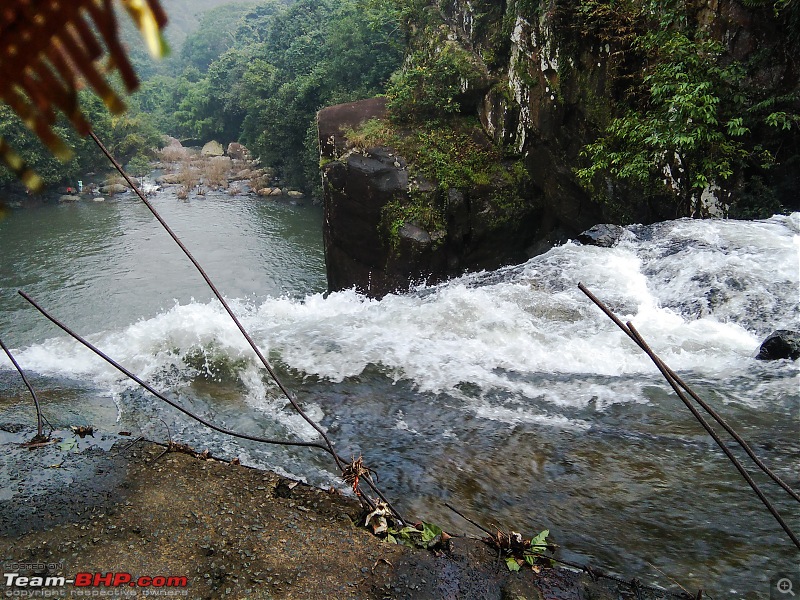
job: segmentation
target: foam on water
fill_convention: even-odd
[[[582,281],[624,320],[631,320],[670,367],[709,377],[747,377],[761,336],[776,328],[796,328],[798,313],[798,216],[794,215],[756,222],[682,220],[629,229],[618,247],[607,249],[569,243],[518,266],[460,278],[443,285],[376,301],[350,291],[296,298],[270,298],[259,305],[237,300],[232,305],[265,354],[299,375],[337,382],[358,376],[373,364],[394,381],[408,380],[421,392],[459,396],[465,384],[481,391],[476,396],[499,392],[503,398],[540,399],[554,406],[582,406],[592,398],[602,407],[612,402],[641,402],[641,392],[627,384],[609,393],[609,385],[579,385],[545,380],[552,375],[619,377],[654,375],[655,369],[645,356],[576,288]],[[146,380],[177,386],[201,369],[214,378],[214,365],[222,359],[234,368],[254,407],[282,418],[295,432],[311,435],[306,425],[281,411],[283,404],[257,367],[254,354],[217,303],[190,302],[124,328],[93,335],[90,341]],[[43,374],[87,378],[114,391],[130,386],[108,365],[71,341],[59,337],[17,353],[26,368]],[[482,399],[475,409],[483,415],[492,412]],[[198,352],[206,363],[197,367]]]

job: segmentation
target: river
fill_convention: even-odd
[[[465,277],[376,301],[350,291],[326,295],[320,209],[215,193],[183,202],[167,190],[152,201],[198,259],[310,414],[328,430],[342,455],[359,456],[378,473],[380,486],[402,511],[459,532],[480,533],[444,506],[446,501],[480,522],[533,534],[549,528],[563,558],[676,589],[670,577],[691,591],[703,587],[715,598],[766,598],[773,579],[784,573],[797,574],[797,552],[782,530],[645,357],[576,287],[581,281],[624,319],[631,319],[660,356],[737,428],[769,466],[796,488],[800,485],[800,391],[797,363],[755,361],[759,342],[774,329],[798,327],[800,213],[756,222],[682,220],[630,228],[612,250],[567,243],[521,265]],[[0,222],[0,333],[42,396],[44,413],[57,428],[86,424],[108,432],[127,430],[164,442],[170,437],[218,455],[295,476],[317,485],[342,487],[326,457],[305,449],[276,448],[232,440],[202,428],[146,394],[51,325],[15,293],[21,288],[56,316],[153,385],[216,423],[251,434],[314,439],[315,432],[291,411],[195,271],[143,205],[127,194],[110,201],[6,209]],[[0,426],[35,423],[30,399],[7,359],[0,357]],[[795,531],[800,530],[799,506],[757,476]]]

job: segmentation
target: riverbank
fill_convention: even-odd
[[[588,576],[562,569],[544,569],[538,574],[527,568],[512,574],[489,546],[471,537],[455,537],[449,550],[438,553],[389,544],[364,530],[361,509],[353,499],[291,481],[276,474],[216,459],[204,459],[178,452],[164,453],[163,445],[100,433],[29,450],[19,445],[31,436],[31,430],[6,426],[1,430],[3,471],[12,479],[0,499],[0,544],[5,573],[17,572],[22,576],[64,576],[68,579],[79,573],[126,573],[134,577],[173,577],[187,587],[158,588],[102,587],[91,590],[132,597],[146,593],[193,598],[566,598],[625,598],[629,589],[609,581],[593,582]],[[68,586],[59,589],[67,598],[87,590]],[[9,587],[4,580],[3,594],[31,589]]]

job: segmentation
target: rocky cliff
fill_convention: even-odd
[[[673,200],[682,186],[694,193],[682,166],[658,167],[666,173],[660,188],[606,178],[601,180],[601,193],[592,193],[576,178],[576,169],[585,163],[585,148],[599,137],[613,119],[632,106],[631,96],[648,56],[630,41],[643,33],[641,24],[617,7],[626,3],[518,0],[495,2],[476,0],[447,0],[422,7],[411,28],[411,45],[404,69],[406,88],[396,85],[389,101],[395,124],[370,137],[357,131],[366,123],[386,120],[386,102],[377,100],[326,109],[319,114],[325,200],[325,241],[330,290],[355,287],[377,297],[416,282],[437,282],[467,270],[489,269],[527,259],[601,221],[646,222],[703,212],[724,211],[746,192],[749,173],[742,169],[725,182],[713,180],[695,204]],[[771,3],[751,2],[752,8],[723,0],[709,0],[685,5],[681,25],[723,44],[726,61],[750,61],[744,74],[750,87],[763,89],[762,97],[782,98],[797,109],[798,88],[797,37],[784,21],[776,19]],[[771,171],[779,176],[772,189],[797,185],[796,169],[787,161]],[[466,163],[465,153],[477,156],[491,146],[499,170]],[[446,124],[462,137],[444,135],[436,113],[446,114]],[[428,143],[437,136],[451,141],[450,145]],[[435,128],[425,137],[418,131]],[[783,125],[797,129],[797,121]]]
[[[515,162],[505,163],[500,157],[489,173],[480,173],[481,182],[470,185],[447,185],[447,175],[441,176],[445,184],[417,170],[405,157],[419,152],[418,148],[405,153],[390,145],[354,146],[347,133],[369,119],[385,119],[385,99],[373,99],[323,109],[318,115],[324,195],[324,237],[329,290],[333,291],[354,287],[376,298],[394,291],[403,291],[417,283],[434,283],[469,270],[489,269],[526,260],[531,251],[530,246],[541,223],[541,214],[519,196],[524,193],[524,181],[515,181],[511,171]],[[479,127],[469,126],[455,142],[466,147],[467,159],[488,151],[493,147]]]

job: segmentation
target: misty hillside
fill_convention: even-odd
[[[231,4],[255,4],[257,0],[161,0],[162,5],[169,16],[169,22],[165,34],[174,51],[178,51],[188,35],[197,29],[203,12],[221,6]]]
[[[151,58],[147,51],[140,35],[126,14],[120,14],[119,18],[121,26],[121,37],[136,71],[142,79],[148,79],[157,73],[169,73],[175,57],[179,56],[181,48],[188,36],[198,29],[203,13],[209,10],[226,5],[245,6],[257,4],[259,0],[161,0],[161,4],[167,13],[169,20],[164,32],[171,50],[171,56],[166,61],[159,63]]]

